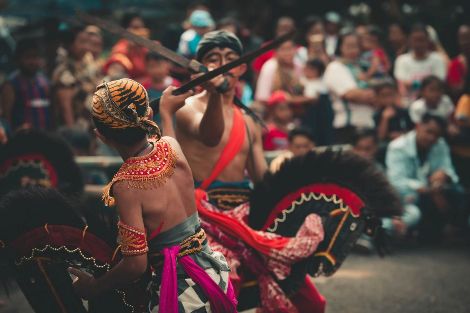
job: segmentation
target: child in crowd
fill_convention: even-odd
[[[407,110],[400,107],[398,89],[395,83],[390,80],[379,83],[374,87],[375,97],[375,104],[378,110],[374,115],[374,119],[377,132],[379,139],[385,141],[390,141],[411,130],[414,126],[410,118]]]
[[[367,68],[363,80],[367,81],[373,78],[382,78],[388,75],[391,65],[390,61],[381,43],[382,33],[380,29],[374,26],[369,26],[361,41],[362,41],[362,46],[364,50],[363,54],[361,58]]]
[[[420,98],[412,103],[409,109],[409,113],[411,118],[414,123],[419,123],[426,112],[427,113],[440,117],[447,121],[451,116],[454,110],[454,105],[450,97],[444,94],[445,84],[438,76],[430,75],[421,81]]]
[[[314,149],[316,145],[312,134],[309,129],[303,128],[296,128],[289,132],[288,139],[288,151],[281,154],[271,161],[270,166],[270,171],[274,173],[279,170],[282,164],[287,160],[293,157],[297,157],[305,155],[310,151]]]
[[[31,128],[45,130],[52,130],[53,126],[53,117],[50,99],[50,84],[47,78],[42,74],[41,69],[44,65],[44,61],[41,55],[38,42],[30,38],[19,41],[16,47],[15,56],[18,70],[12,73],[4,85],[0,93],[0,110],[2,115],[13,131],[19,128]]]
[[[263,136],[263,147],[265,151],[282,150],[286,149],[288,146],[288,136],[289,130],[293,128],[293,112],[289,104],[288,94],[282,91],[275,91],[271,96],[267,102],[270,120],[267,131]]]
[[[150,100],[160,98],[163,92],[167,87],[171,86],[180,87],[180,82],[169,75],[172,67],[171,62],[167,60],[158,54],[149,52],[146,57],[147,79],[142,82],[142,84],[147,91]],[[158,123],[160,123],[160,116],[158,112],[154,112],[153,120]]]
[[[325,64],[319,59],[312,59],[307,61],[303,72],[303,76],[300,78],[300,82],[303,86],[304,94],[305,97],[318,99],[319,95],[322,94],[327,93],[327,88],[322,78],[323,74],[325,70]]]

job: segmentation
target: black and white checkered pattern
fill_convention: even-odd
[[[187,275],[183,275],[186,277],[181,277],[178,274],[178,297],[179,313],[212,313],[208,299],[204,294],[202,288],[194,283],[194,281]],[[214,268],[205,269],[206,273],[215,281],[222,290],[227,291],[229,275],[229,271],[219,271]],[[153,313],[159,312],[158,300],[160,295],[159,287],[155,283],[151,285],[152,290],[152,302],[151,307],[154,307],[149,311]],[[222,263],[226,263],[225,259],[221,253],[217,252],[213,252],[212,256]]]

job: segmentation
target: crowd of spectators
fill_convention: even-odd
[[[303,154],[317,146],[350,145],[353,152],[374,162],[385,172],[403,199],[403,215],[382,221],[391,235],[407,236],[417,230],[428,238],[457,227],[466,227],[468,223],[468,208],[466,199],[470,185],[470,72],[467,67],[470,57],[470,25],[462,24],[455,36],[461,52],[455,56],[449,56],[431,25],[391,23],[385,30],[374,25],[345,23],[337,12],[329,12],[323,16],[310,16],[302,24],[287,15],[278,19],[274,31],[276,37],[297,28],[297,36],[255,59],[238,86],[237,95],[246,105],[259,114],[266,124],[263,140],[265,151],[281,151],[279,158],[270,165],[274,172],[283,159]],[[104,45],[102,30],[93,25],[81,27],[66,24],[61,31],[60,45],[54,58],[46,57],[37,37],[16,41],[15,58],[16,68],[3,83],[0,96],[0,143],[5,143],[10,135],[19,129],[30,128],[55,131],[64,136],[78,155],[113,155],[93,137],[90,115],[91,94],[101,81],[129,77],[141,82],[146,88],[151,99],[160,97],[164,89],[171,85],[178,86],[190,77],[188,73],[156,54],[125,39],[119,39],[111,48]],[[231,31],[239,35],[247,50],[253,50],[273,38],[258,38],[235,19],[228,16],[215,22],[207,6],[199,6],[189,12],[179,42],[177,52],[189,58],[195,58],[197,45],[205,33],[216,28]],[[134,34],[155,40],[142,17],[137,13],[123,15],[121,26]],[[53,64],[45,64],[46,59],[54,59]]]

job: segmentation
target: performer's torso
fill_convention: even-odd
[[[225,129],[221,140],[217,146],[213,147],[209,147],[185,132],[178,130],[178,123],[177,126],[177,137],[192,170],[195,181],[201,181],[209,177],[215,165],[219,158],[222,151],[228,142],[233,123],[233,108],[229,105],[224,105],[224,113]],[[218,177],[217,180],[228,182],[234,182],[243,181],[246,177],[245,170],[248,164],[248,158],[250,154],[250,145],[254,140],[253,135],[255,130],[255,126],[252,120],[248,116],[244,115],[244,123],[243,127],[248,128],[243,145],[240,151],[226,167]],[[194,97],[194,100],[189,103],[197,114],[204,114],[207,104],[204,100],[206,98]]]

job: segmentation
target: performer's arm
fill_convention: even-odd
[[[160,108],[159,108],[161,119],[163,132],[163,136],[168,136],[176,138],[175,131],[173,123],[173,119],[175,114],[185,103],[185,99],[193,95],[193,91],[191,90],[184,94],[176,96],[172,95],[172,92],[177,88],[173,86],[169,86],[163,93],[160,99]]]
[[[247,167],[249,175],[253,182],[257,182],[261,180],[268,169],[267,163],[264,154],[262,146],[262,132],[261,127],[257,124],[256,124],[251,118],[247,119],[247,124],[250,130],[250,134],[253,138],[252,143],[252,148],[250,151],[251,155],[248,155],[247,163]]]
[[[121,287],[139,278],[147,269],[147,252],[138,253],[135,255],[125,255],[123,247],[124,244],[121,244],[121,250],[124,255],[121,261],[107,273],[98,279],[94,279],[92,276],[77,269],[68,269],[73,274],[79,278],[74,284],[76,292],[85,299],[92,298],[102,293],[115,288]],[[140,201],[131,190],[127,186],[125,182],[118,182],[113,187],[113,191],[118,207],[120,222],[137,230],[141,230],[145,235],[145,229],[142,216]]]

